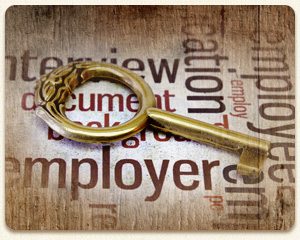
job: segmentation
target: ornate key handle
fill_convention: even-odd
[[[41,77],[37,84],[35,92],[36,114],[42,119],[54,130],[61,135],[70,139],[82,142],[93,143],[108,143],[125,139],[137,133],[145,128],[148,123],[147,110],[150,107],[156,107],[156,101],[152,91],[148,84],[138,76],[126,69],[110,64],[95,62],[75,62],[65,66],[60,67]],[[139,103],[139,109],[135,116],[130,120],[120,125],[107,128],[102,128],[86,127],[75,123],[69,120],[65,114],[65,104],[66,100],[72,93],[74,89],[92,78],[97,78],[112,79],[120,82],[126,85],[137,95]]]
[[[237,168],[238,174],[247,175],[257,177],[259,174],[264,161],[267,158],[270,147],[270,142],[222,128],[189,118],[157,109],[156,104],[155,97],[149,85],[141,78],[127,69],[110,64],[95,62],[75,62],[65,66],[60,67],[41,77],[37,84],[35,91],[36,114],[41,118],[54,130],[61,135],[70,139],[82,142],[93,143],[108,143],[125,139],[143,130],[148,124],[160,130],[178,135],[239,154],[240,158]],[[103,79],[112,79],[120,82],[126,85],[137,95],[139,102],[139,108],[135,116],[130,120],[120,125],[106,128],[102,128],[86,127],[75,123],[69,120],[65,114],[65,102],[75,88],[89,80],[94,78]]]

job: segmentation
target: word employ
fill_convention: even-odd
[[[276,164],[271,164],[267,172],[269,179],[281,185],[277,187],[276,206],[282,205],[283,196],[289,196],[289,198],[295,199],[295,191],[294,187],[289,185],[295,183],[294,171],[295,165],[294,163],[295,157],[292,153],[295,148],[294,140],[295,135],[286,130],[294,130],[295,108],[291,103],[296,97],[289,92],[293,92],[293,85],[290,79],[289,71],[289,67],[286,61],[285,39],[277,38],[273,41],[268,41],[274,32],[269,32],[256,32],[257,39],[253,39],[253,45],[251,48],[251,60],[258,65],[253,68],[254,74],[243,74],[239,77],[244,80],[254,80],[256,87],[259,91],[258,97],[259,103],[259,113],[261,117],[259,125],[273,126],[268,128],[258,128],[251,122],[247,122],[248,129],[257,133],[270,135],[276,138],[276,142],[272,142],[268,159],[276,161]],[[228,210],[226,214],[229,220],[233,220],[233,225],[238,221],[239,225],[244,223],[248,228],[252,227],[256,229],[261,218],[266,218],[269,213],[268,209],[266,205],[270,201],[265,194],[266,189],[259,187],[259,183],[263,181],[264,177],[263,171],[257,179],[243,179],[245,186],[238,185],[238,179],[230,177],[229,173],[237,169],[236,165],[231,165],[223,169],[223,177],[230,185],[230,187],[225,187],[225,191],[229,198],[225,203]],[[283,125],[279,125],[282,121],[292,121]],[[256,200],[249,199],[250,193]],[[250,187],[246,184],[253,184],[255,187]],[[279,31],[275,35],[282,35]],[[232,187],[232,184],[237,184],[237,186]],[[269,111],[272,109],[277,111]]]
[[[117,48],[111,48],[110,51],[111,58],[105,57],[98,60],[87,57],[83,57],[75,59],[72,57],[67,58],[66,62],[63,62],[63,60],[57,57],[47,57],[38,62],[39,58],[31,55],[29,50],[24,51],[20,61],[16,56],[9,55],[5,57],[9,61],[10,65],[9,74],[9,80],[12,81],[16,80],[17,74],[17,66],[19,70],[21,67],[21,77],[23,81],[29,82],[37,80],[37,78],[31,71],[33,65],[40,64],[40,70],[39,74],[42,75],[56,68],[70,63],[76,61],[94,61],[109,62],[113,64],[119,64],[119,62],[115,55],[117,52]],[[173,59],[173,65],[169,66],[168,60],[164,58],[160,60],[159,66],[154,62],[158,62],[153,59],[147,59],[148,64],[151,75],[155,83],[161,83],[165,71],[169,83],[175,83],[178,69],[179,65],[179,59]],[[147,65],[141,59],[137,58],[129,58],[124,60],[120,66],[127,68],[132,71],[142,72],[146,70]],[[144,78],[146,76],[140,76]]]
[[[278,183],[295,183],[293,171],[295,167],[294,161],[296,156],[292,153],[295,148],[294,140],[295,138],[294,132],[295,128],[295,107],[293,103],[295,96],[291,95],[294,87],[289,73],[290,69],[287,60],[285,45],[282,38],[274,41],[268,41],[272,32],[259,35],[259,39],[253,39],[253,46],[251,47],[252,55],[251,60],[258,65],[253,68],[254,75],[244,74],[240,77],[246,80],[254,80],[256,87],[259,91],[258,97],[259,103],[259,113],[261,117],[260,126],[256,128],[253,122],[247,122],[248,129],[256,133],[270,135],[276,137],[276,142],[272,142],[270,152],[268,158],[277,162],[276,164],[269,166],[268,173],[271,180]],[[272,174],[279,169],[285,177],[277,177]],[[280,157],[273,153],[278,151],[282,152],[284,157]],[[263,125],[272,127],[262,128]],[[285,123],[283,126],[281,122]]]
[[[199,174],[199,169],[197,163],[191,160],[179,160],[174,162],[173,167],[173,179],[175,186],[181,190],[190,191],[195,190],[199,185],[199,180],[192,180],[192,183],[187,185],[182,180],[182,176],[203,176],[204,186],[205,190],[212,190],[212,184],[211,173],[212,169],[220,164],[219,160],[210,162],[207,160],[202,160],[202,168],[203,174]],[[79,194],[79,188],[84,189],[92,189],[97,185],[98,179],[98,161],[90,158],[86,158],[81,160],[74,158],[72,161],[71,173],[72,171],[71,182],[71,195],[73,200],[78,200]],[[141,186],[143,179],[143,175],[141,162],[133,159],[122,159],[117,161],[114,167],[114,176],[115,184],[120,188],[126,190],[133,190],[138,188]],[[34,160],[31,158],[25,158],[24,179],[24,187],[31,187],[32,177],[32,169],[35,164],[38,163],[42,164],[41,177],[41,188],[48,188],[50,166],[54,163],[58,164],[58,188],[66,188],[66,163],[67,161],[61,158],[55,158],[49,161],[45,158],[37,158]],[[144,161],[148,174],[143,174],[150,177],[154,187],[154,193],[150,196],[146,197],[145,201],[153,201],[157,200],[161,193],[169,165],[170,160],[165,159],[161,161],[161,170],[155,169],[152,159],[144,159]],[[111,183],[111,175],[110,150],[110,146],[103,146],[102,159],[102,189],[110,189]],[[90,178],[88,183],[80,183],[80,166],[84,164],[88,164],[90,168]],[[125,165],[130,165],[133,171],[126,171],[126,177],[132,177],[134,183],[125,183],[123,176],[123,169]],[[182,165],[187,165],[189,168],[188,172],[181,170]]]
[[[239,80],[231,80],[232,92],[232,96],[227,97],[230,98],[233,100],[234,104],[233,110],[237,113],[235,114],[231,112],[230,111],[230,115],[233,116],[243,118],[248,118],[247,115],[247,105],[251,105],[250,103],[246,103],[245,96],[244,96],[245,94],[243,85],[243,81]]]
[[[103,106],[106,99],[107,103],[107,111],[113,111],[115,104],[114,99],[116,99],[119,107],[114,108],[120,110],[118,111],[123,113],[125,106],[128,111],[133,112],[137,112],[138,108],[138,100],[135,94],[130,94],[125,97],[121,94],[115,94],[113,95],[108,93],[102,94],[96,94],[92,93],[90,96],[89,106],[84,105],[84,93],[80,93],[77,97],[74,93],[70,97],[73,99],[71,107],[66,107],[66,111],[74,111],[78,106],[78,110],[83,112],[90,111],[103,111],[104,107]],[[162,109],[163,107],[163,101],[165,110],[170,112],[174,112],[177,110],[171,107],[171,97],[175,97],[175,94],[170,94],[168,90],[165,90],[163,96],[156,94],[155,95],[157,106],[157,108]],[[31,110],[35,110],[34,93],[25,93],[22,97],[22,101],[21,103],[22,109],[27,111]],[[78,100],[78,102],[74,103],[74,100]],[[126,99],[126,101],[123,100]]]

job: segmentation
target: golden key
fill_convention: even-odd
[[[74,62],[68,65],[60,67],[47,74],[43,75],[37,83],[35,91],[36,114],[42,119],[55,131],[63,136],[76,141],[91,143],[108,143],[123,140],[141,131],[148,125],[163,131],[167,132],[219,148],[240,154],[240,158],[237,168],[237,174],[247,175],[255,177],[259,176],[264,161],[267,157],[271,144],[267,141],[236,132],[219,127],[176,114],[161,110],[156,108],[156,102],[155,97],[149,85],[140,77],[127,69],[111,64],[96,62]],[[139,104],[139,108],[136,114],[133,118],[126,122],[117,126],[100,128],[82,126],[73,122],[66,117],[65,112],[65,103],[68,98],[76,87],[93,78],[104,79],[111,79],[122,83],[129,87],[138,97]]]

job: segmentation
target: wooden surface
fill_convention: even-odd
[[[23,230],[44,229],[50,230],[65,229],[88,230],[108,229],[145,230],[207,230],[240,229],[287,230],[293,226],[295,219],[295,159],[294,155],[295,113],[294,11],[285,6],[70,6],[14,6],[6,11],[6,76],[5,81],[6,103],[5,130],[6,172],[5,208],[7,226],[13,229]],[[131,69],[145,78],[157,96],[158,107],[163,109],[268,140],[272,143],[271,153],[263,167],[263,172],[257,180],[235,174],[238,156],[209,146],[148,129],[128,140],[104,146],[95,144],[84,144],[61,138],[34,114],[33,95],[35,83],[39,76],[58,66],[75,60],[90,60],[111,62]],[[108,126],[131,119],[137,108],[136,100],[131,91],[118,84],[106,81],[98,83],[89,83],[78,89],[67,104],[69,118],[85,125]],[[108,94],[117,95],[110,104]]]

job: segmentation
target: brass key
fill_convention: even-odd
[[[253,176],[258,177],[265,159],[267,158],[270,147],[270,143],[267,141],[236,132],[222,128],[190,118],[158,109],[156,107],[156,102],[154,94],[148,84],[140,77],[127,69],[110,64],[97,62],[75,62],[65,66],[60,67],[47,74],[43,75],[37,83],[35,91],[36,114],[41,118],[54,130],[61,135],[70,139],[82,142],[93,143],[108,143],[125,139],[141,131],[149,124],[153,127],[163,131],[168,132],[223,149],[240,154],[240,158],[237,168],[238,174]],[[139,107],[138,111],[134,117],[128,121],[117,126],[101,128],[88,127],[77,124],[68,119],[65,114],[65,102],[75,88],[92,78],[103,79],[112,79],[120,82],[126,85],[137,95],[139,102]]]

